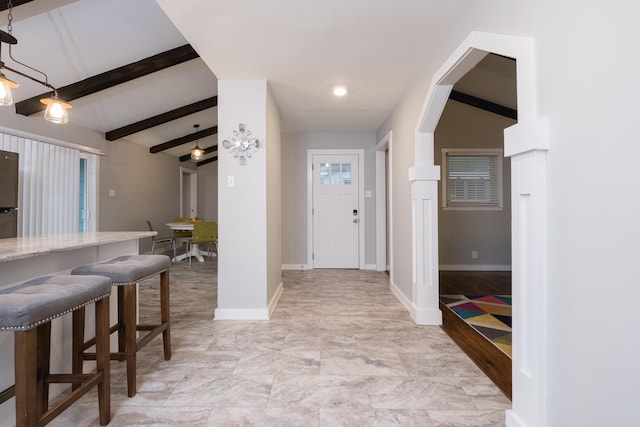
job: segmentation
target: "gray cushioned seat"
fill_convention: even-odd
[[[73,269],[70,274],[91,275],[99,275],[109,277],[114,285],[131,285],[149,277],[169,269],[171,265],[171,259],[165,255],[128,255],[117,257],[107,261],[81,266]]]
[[[103,276],[56,275],[37,278],[12,287],[0,290],[0,330],[28,330],[72,311],[110,295],[111,291],[111,280]]]

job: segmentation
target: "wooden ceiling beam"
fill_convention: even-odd
[[[68,102],[115,86],[172,66],[200,57],[197,52],[188,44],[146,58],[133,63],[116,68],[57,89],[59,97]],[[19,102],[15,104],[17,113],[27,116],[43,111],[47,107],[39,101],[42,98],[50,97],[51,91],[39,95]]]
[[[218,160],[218,156],[217,156],[212,157],[212,158],[201,161],[196,164],[198,166],[200,166],[217,161]]]
[[[171,121],[210,108],[217,106],[217,96],[202,100],[143,120],[127,125],[123,127],[106,132],[105,137],[108,141],[112,141]]]
[[[13,3],[13,7],[16,7],[30,2],[34,0],[13,0],[12,3]],[[0,5],[0,11],[3,11],[8,9],[8,2],[2,2],[5,4]]]
[[[212,146],[204,149],[204,155],[209,154],[213,152],[217,151],[218,146],[217,144]],[[190,160],[191,158],[191,154],[189,153],[190,154],[183,155],[179,157],[180,162],[184,162]]]
[[[176,147],[211,135],[217,134],[218,128],[217,126],[212,126],[214,127],[209,128],[183,136],[167,142],[150,147],[149,152],[152,153],[156,153]]]
[[[517,120],[517,110],[470,95],[453,90],[452,90],[449,96],[450,99],[490,112],[496,114],[516,120]]]

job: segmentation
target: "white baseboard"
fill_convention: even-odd
[[[306,264],[282,264],[281,269],[284,270],[308,270],[312,269],[310,265]]]
[[[390,289],[402,305],[406,308],[409,313],[411,317],[415,322],[415,308],[412,302],[404,296],[404,294],[399,290],[395,284],[390,281]]]
[[[511,271],[511,265],[469,265],[455,264],[453,265],[440,265],[439,268],[440,271]]]
[[[422,325],[437,326],[442,325],[442,313],[440,309],[432,310],[418,310],[415,306],[412,301],[407,298],[394,284],[390,282],[390,289],[403,306],[406,308],[414,322],[418,325]]]
[[[216,308],[214,316],[214,320],[269,320],[283,292],[283,282],[280,282],[279,286],[266,309],[257,308],[255,309],[244,309],[242,308],[232,309]]]
[[[270,319],[272,315],[283,292],[283,282],[280,282],[279,286],[274,295],[269,303],[268,310],[269,317]]]
[[[505,423],[506,427],[526,427],[526,423],[525,425],[517,416],[512,409],[511,410],[507,410],[505,416]]]
[[[377,268],[376,264],[365,264],[364,269],[365,270],[376,271],[377,269]]]
[[[268,308],[260,309],[232,309],[216,308],[214,316],[214,320],[269,320],[269,312]]]
[[[439,326],[443,324],[442,311],[438,308],[436,309],[424,309],[416,310],[414,320],[417,325],[426,326]]]

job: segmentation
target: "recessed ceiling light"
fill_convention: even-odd
[[[348,91],[346,86],[338,85],[340,86],[335,86],[333,89],[333,94],[336,96],[341,97],[346,95]]]

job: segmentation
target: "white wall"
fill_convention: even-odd
[[[376,138],[374,133],[297,133],[283,135],[282,144],[282,195],[283,236],[282,261],[284,265],[310,265],[307,254],[307,151],[311,149],[352,149],[357,148],[365,150],[365,191],[369,190],[375,195],[375,150]],[[365,216],[365,264],[375,264],[375,198],[365,198],[364,212]]]
[[[577,0],[524,2],[488,0],[473,3],[468,14],[442,43],[442,48],[377,135],[381,136],[393,128],[394,186],[393,190],[394,274],[396,285],[407,297],[411,298],[411,238],[408,182],[404,179],[407,169],[413,162],[413,135],[430,80],[435,71],[471,31],[475,30],[531,37],[535,44],[537,114],[549,118],[550,144],[547,160],[548,202],[547,206],[548,280],[549,293],[546,307],[536,308],[547,313],[548,335],[548,383],[546,394],[549,410],[545,426],[634,426],[640,413],[637,403],[637,385],[640,381],[640,346],[636,337],[640,315],[634,304],[640,295],[636,265],[640,242],[640,205],[632,195],[638,180],[634,173],[640,153],[635,124],[638,109],[634,94],[640,91],[637,71],[640,65],[639,29],[640,3],[620,0],[606,3]]]

